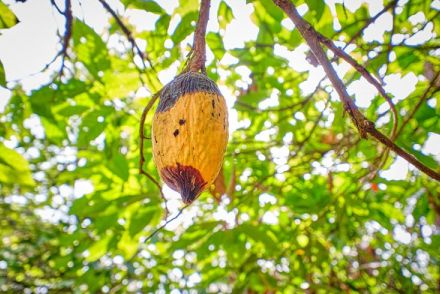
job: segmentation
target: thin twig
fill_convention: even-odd
[[[133,53],[133,55],[137,53],[141,60],[143,67],[142,71],[139,73],[145,73],[147,77],[151,84],[153,84],[149,75],[147,74],[144,71],[147,69],[147,64],[146,66],[145,61],[146,59],[151,69],[156,73],[157,73],[157,71],[153,65],[152,62],[149,57],[145,54],[143,52],[138,45],[133,37],[132,32],[128,28],[123,22],[117,14],[106,1],[102,0],[98,0],[102,5],[112,16],[116,21],[116,22],[121,29],[124,34],[131,45]],[[142,84],[143,84],[143,80],[141,79]]]
[[[162,191],[162,188],[159,182],[151,175],[146,171],[143,168],[145,162],[144,149],[144,140],[148,138],[145,136],[144,129],[146,117],[149,111],[153,106],[157,99],[160,95],[160,91],[152,97],[147,105],[144,109],[141,116],[139,130],[140,145],[139,150],[140,154],[139,167],[139,174],[144,175],[154,183],[158,189],[161,196],[165,204],[165,210],[166,212],[165,217],[167,217],[169,213],[168,207],[167,205],[167,201]]]
[[[64,13],[60,8],[56,2],[55,0],[51,0],[51,4],[55,7],[59,14],[64,14]]]
[[[410,154],[398,146],[392,141],[387,137],[380,132],[374,127],[367,131],[371,135],[379,141],[390,148],[390,149],[410,163],[423,172],[432,178],[440,182],[440,174],[426,166],[415,158],[415,157]]]
[[[189,60],[187,66],[184,71],[188,71],[197,72],[200,70],[202,73],[206,73],[205,65],[206,59],[206,42],[205,37],[206,33],[206,29],[209,17],[210,4],[210,0],[201,0],[201,4],[200,8],[199,17],[194,35],[194,39],[193,43],[192,52]]]
[[[378,173],[384,166],[388,159],[390,148],[385,148],[384,152],[378,156],[370,168],[372,170],[365,179],[371,181],[375,178]],[[392,5],[392,28],[390,33],[389,42],[386,50],[387,58],[388,63],[387,64],[385,72],[383,76],[386,76],[390,67],[389,66],[391,53],[393,49],[392,40],[395,33],[396,11],[396,5]],[[394,122],[392,131],[392,135],[391,139],[394,141],[397,136],[397,130],[398,124],[396,120],[394,119]],[[395,110],[395,108],[391,108],[393,111],[394,118],[397,117]],[[380,77],[379,76],[383,85],[383,79]],[[389,104],[394,106],[394,104],[388,102]]]
[[[386,76],[389,69],[389,66],[391,54],[392,51],[394,46],[393,47],[392,40],[395,33],[396,25],[396,7],[394,6],[392,10],[392,29],[391,29],[389,41],[387,51],[387,58],[388,64],[387,62],[386,70],[384,74],[384,76]]]
[[[165,223],[154,230],[143,242],[145,243],[155,236],[155,235],[167,225],[176,219],[182,214],[183,210],[187,208],[190,205],[185,205],[185,206],[181,208],[175,216],[165,221]],[[142,251],[142,248],[139,246],[136,253],[129,259],[128,258],[127,262],[133,262],[134,258]]]
[[[396,138],[400,135],[403,130],[408,123],[414,116],[423,103],[425,102],[428,97],[431,90],[434,86],[436,82],[440,75],[440,71],[438,72],[437,72],[433,79],[431,81],[427,89],[425,90],[420,99],[409,115],[404,119],[398,131],[397,130]],[[440,91],[440,89],[439,88],[435,88],[432,94],[432,96],[435,92]]]
[[[65,65],[65,60],[67,56],[67,52],[69,44],[72,34],[72,28],[73,18],[71,6],[71,0],[66,0],[65,3],[65,10],[63,14],[64,14],[66,20],[65,21],[65,29],[61,54],[62,58],[61,65],[61,67],[58,74],[60,78],[63,74],[63,72]]]
[[[61,77],[65,68],[65,61],[68,56],[67,52],[72,35],[73,17],[71,6],[71,0],[65,0],[65,8],[63,12],[54,0],[51,0],[51,4],[54,6],[58,13],[59,13],[65,17],[65,28],[64,33],[62,39],[62,47],[53,58],[40,72],[47,70],[57,59],[57,58],[61,56],[61,65],[57,75],[53,81]]]
[[[425,91],[416,106],[412,109],[411,113],[407,116],[398,130],[396,134],[395,139],[399,137],[402,131],[407,124],[413,117],[417,111],[420,107],[426,100],[430,91],[435,83],[436,80],[440,74],[439,71],[431,82],[429,86]],[[376,161],[373,164],[372,171],[368,175],[367,180],[372,181],[376,176],[378,172],[385,165],[389,152],[388,147],[381,155],[377,157]],[[440,90],[438,87],[430,94],[434,95],[433,94]]]
[[[145,243],[155,236],[156,234],[171,222],[176,219],[181,215],[184,210],[185,209],[190,205],[188,204],[181,208],[177,214],[173,217],[167,220],[164,224],[159,227],[148,236],[144,241],[144,243]]]
[[[413,156],[398,146],[391,140],[376,129],[373,122],[369,121],[359,110],[349,95],[342,80],[338,76],[335,70],[329,61],[324,51],[321,46],[322,40],[321,35],[308,23],[300,16],[294,4],[289,0],[273,0],[275,4],[281,8],[289,17],[298,29],[301,34],[308,44],[316,58],[322,66],[333,86],[338,94],[341,101],[344,105],[345,110],[349,113],[351,119],[356,126],[362,138],[367,138],[367,134],[370,135],[423,172],[432,178],[440,182],[440,173],[431,169],[423,164]],[[328,42],[324,45],[332,46]]]
[[[330,103],[331,97],[331,95],[329,95],[325,104],[325,106],[323,110],[321,111],[319,115],[314,122],[312,128],[309,133],[303,140],[299,142],[296,150],[295,151],[293,155],[299,154],[305,145],[310,139],[317,127],[319,123],[323,117],[324,113],[327,109]]]
[[[315,95],[317,92],[321,87],[321,85],[326,78],[327,77],[323,77],[318,83],[314,90],[307,96],[306,97],[305,99],[293,104],[283,107],[276,108],[270,109],[269,110],[275,111],[279,111],[279,112],[295,108],[295,107],[300,106],[304,107]]]
[[[387,11],[392,7],[394,8],[397,3],[397,0],[393,0],[387,5],[378,13],[374,16],[370,18],[368,18],[363,27],[355,34],[350,39],[343,48],[344,51],[354,40],[355,40],[363,33],[366,28],[367,28],[378,19],[381,15]],[[356,22],[355,22],[356,24],[358,23]]]

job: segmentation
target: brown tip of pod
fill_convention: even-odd
[[[178,163],[176,166],[168,166],[164,168],[160,171],[162,178],[167,185],[172,189],[180,193],[183,201],[186,205],[192,203],[203,190],[203,189],[208,182],[204,181],[199,171],[191,166],[185,166]]]
[[[164,112],[171,108],[177,101],[180,97],[189,94],[198,92],[211,93],[221,95],[220,91],[214,81],[213,81],[203,74],[194,72],[187,72],[179,75],[164,87],[161,91],[159,104],[157,108],[156,112]]]

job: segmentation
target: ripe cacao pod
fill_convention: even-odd
[[[221,168],[228,139],[228,116],[226,103],[216,84],[205,75],[194,72],[187,72],[178,76],[163,88],[160,94],[160,100],[153,119],[152,128],[152,136],[153,158],[162,180],[172,189],[180,193],[184,203],[188,204],[193,202],[199,195],[213,183]]]

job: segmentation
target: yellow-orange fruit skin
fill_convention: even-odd
[[[199,194],[213,183],[221,168],[228,139],[228,125],[227,108],[224,98],[217,93],[197,91],[179,96],[172,106],[164,111],[157,111],[154,116],[152,127],[152,142],[154,161],[163,181],[173,189],[182,194],[183,201],[190,204]]]

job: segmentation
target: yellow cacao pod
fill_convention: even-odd
[[[153,119],[152,130],[152,136],[153,158],[162,180],[172,189],[180,193],[184,203],[188,204],[193,202],[199,195],[213,183],[221,168],[228,139],[228,118],[227,107],[224,99],[215,83],[202,73],[188,72],[178,76],[163,88],[160,94],[160,100]]]

